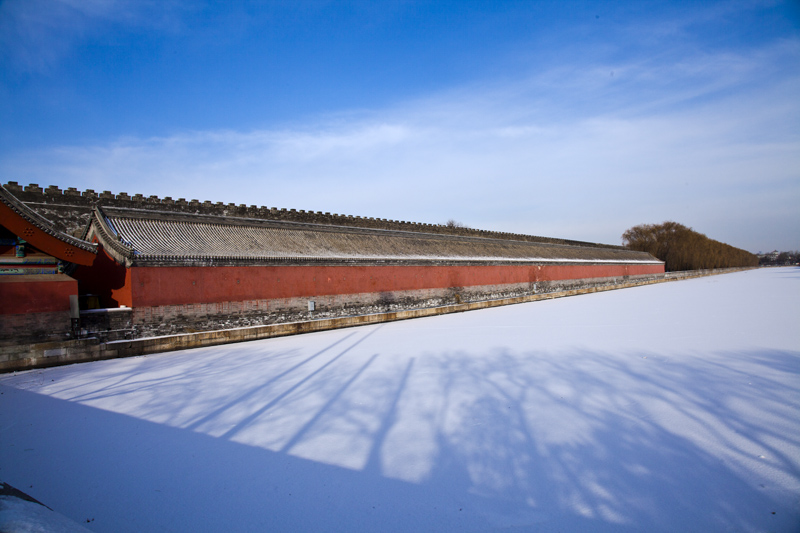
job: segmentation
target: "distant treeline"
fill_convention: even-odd
[[[759,261],[756,255],[710,238],[676,222],[667,221],[661,224],[646,224],[635,226],[625,231],[622,236],[623,245],[634,250],[647,252],[665,262],[665,271],[676,271],[721,268],[758,266]]]
[[[759,254],[759,265],[764,266],[778,266],[795,265],[800,264],[800,251],[786,251],[782,252],[775,251],[765,254]]]

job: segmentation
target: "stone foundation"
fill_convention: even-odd
[[[11,345],[26,342],[60,341],[72,338],[71,320],[69,311],[58,311],[54,312],[47,312],[16,314],[0,314],[0,345]]]
[[[650,281],[664,278],[664,274],[550,281],[471,287],[457,287],[442,289],[430,289],[275,299],[144,307],[133,309],[131,332],[123,338],[137,338],[274,324],[299,321],[384,313],[521,297],[578,289],[610,287],[626,282]],[[309,312],[309,302],[313,302],[314,310]]]
[[[106,340],[115,340],[127,338],[133,338],[135,332],[132,321],[133,311],[131,308],[113,308],[109,309],[97,309],[85,310],[80,312],[80,336],[99,336]]]

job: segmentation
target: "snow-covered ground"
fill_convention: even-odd
[[[94,531],[797,531],[800,526],[800,268],[758,270],[445,316],[0,376],[0,478]]]

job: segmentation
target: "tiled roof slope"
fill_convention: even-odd
[[[548,237],[483,230],[473,228],[366,217],[323,212],[228,203],[180,199],[174,200],[170,197],[145,196],[141,194],[130,195],[124,192],[115,194],[110,191],[98,193],[91,189],[81,192],[74,188],[62,189],[53,185],[43,188],[34,183],[24,187],[12,181],[6,184],[6,188],[27,205],[54,222],[66,233],[79,234],[87,225],[95,206],[142,209],[168,212],[248,218],[341,226],[404,231],[408,232],[466,236],[532,242],[621,249],[621,246]]]
[[[0,202],[27,222],[40,230],[44,233],[76,248],[96,254],[96,245],[60,231],[50,220],[42,216],[38,213],[19,200],[0,184]]]
[[[96,209],[91,230],[115,259],[128,265],[168,264],[192,265],[317,263],[407,263],[412,264],[556,262],[561,263],[660,263],[649,254],[617,248],[602,248],[408,232],[214,216],[194,215],[135,209],[105,207]]]

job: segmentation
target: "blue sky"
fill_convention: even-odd
[[[714,238],[753,251],[800,249],[800,8],[799,2],[388,2],[216,2],[69,0],[6,0],[0,4],[0,180],[302,209],[441,224],[451,218],[477,228],[615,243],[631,225],[676,220]]]

